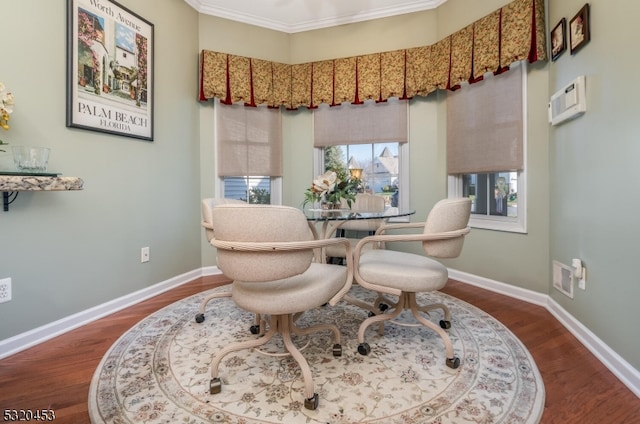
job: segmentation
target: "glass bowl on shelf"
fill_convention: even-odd
[[[13,158],[17,170],[21,172],[46,172],[50,152],[50,148],[42,147],[16,146],[12,146]]]

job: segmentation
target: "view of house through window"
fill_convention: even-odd
[[[399,186],[399,162],[398,157],[399,143],[376,143],[374,144],[360,144],[328,146],[324,148],[324,169],[361,169],[362,188],[366,192],[385,196],[387,206],[398,206]]]
[[[481,174],[466,174],[462,175],[463,185],[463,197],[469,197],[472,201],[471,214],[501,216],[506,216],[514,218],[518,217],[518,172],[497,172],[499,173]]]

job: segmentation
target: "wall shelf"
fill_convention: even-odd
[[[9,211],[9,206],[16,198],[19,192],[24,191],[59,191],[82,190],[84,182],[81,178],[75,177],[63,177],[56,173],[34,173],[6,172],[0,171],[0,192],[2,192],[3,204],[4,211]]]

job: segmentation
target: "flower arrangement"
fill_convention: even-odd
[[[338,205],[344,198],[350,208],[355,198],[360,181],[359,179],[350,177],[345,169],[338,169],[336,170],[329,170],[313,179],[312,185],[304,194],[305,198],[303,206],[309,203],[318,202],[326,203],[333,206]]]
[[[13,112],[14,100],[12,93],[7,91],[5,85],[0,81],[0,127],[5,130],[9,130],[8,120],[9,122],[10,114]],[[0,139],[0,146],[8,144],[4,142]],[[0,151],[5,152],[1,148]]]

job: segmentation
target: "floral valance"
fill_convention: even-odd
[[[361,103],[366,100],[383,101],[391,97],[406,99],[416,96],[425,96],[438,89],[454,89],[463,81],[478,82],[486,72],[500,73],[508,69],[511,63],[522,60],[533,62],[546,59],[546,32],[544,24],[544,0],[516,0],[432,45],[367,55],[291,65],[203,50],[201,55],[200,100],[207,100],[216,97],[226,104],[241,102],[251,106],[264,105],[294,109],[301,107],[313,108],[322,103],[333,105],[344,102]]]

